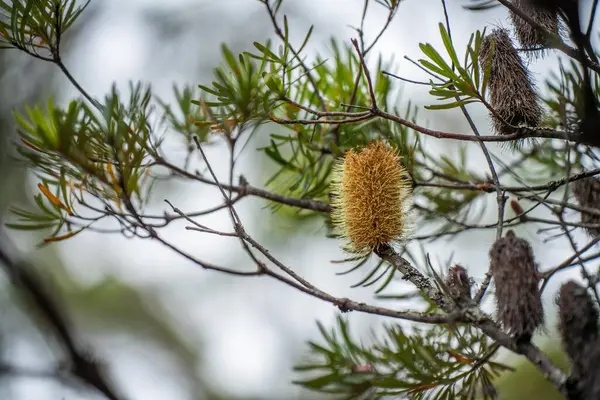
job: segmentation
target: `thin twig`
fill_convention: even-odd
[[[277,21],[276,16],[274,11],[269,3],[269,0],[260,0],[265,6],[267,10],[273,26],[278,37],[284,42],[284,46],[288,47],[304,71],[304,73],[311,85],[314,91],[314,95],[316,96],[319,101],[322,110],[326,110],[326,105],[322,95],[316,82],[310,70],[306,65],[304,61],[290,43],[286,42],[286,38]]]
[[[503,225],[504,219],[505,197],[501,188],[499,178],[489,152],[485,143],[481,141],[479,143],[489,168],[496,189],[497,211],[497,220],[496,239],[499,239],[502,235]],[[485,277],[481,286],[475,297],[475,300],[478,304],[482,299],[491,281],[492,277],[491,272],[487,270]],[[481,137],[480,133],[466,108],[465,104],[461,104],[460,108],[469,125],[476,137]],[[446,24],[446,28],[451,43],[452,41],[451,29],[450,25],[449,16],[445,0],[441,0]],[[458,103],[461,101],[460,96],[454,96]],[[453,63],[452,65],[453,71],[456,67]]]

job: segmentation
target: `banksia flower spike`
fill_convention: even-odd
[[[488,84],[490,96],[490,103],[495,112],[491,115],[493,128],[498,135],[507,135],[516,133],[520,130],[511,126],[518,127],[522,125],[530,127],[537,127],[540,123],[542,112],[529,72],[524,65],[522,60],[513,45],[507,30],[498,28],[484,38],[481,45],[479,60],[483,70],[490,61],[491,67]]]
[[[546,41],[543,33],[538,29],[534,27],[518,15],[511,11],[510,14],[516,35],[522,48],[527,51],[527,55],[538,56],[543,55],[545,51]],[[556,35],[559,34],[558,14],[532,4],[530,0],[513,0],[513,4],[536,22],[547,31]]]
[[[573,182],[571,186],[575,197],[580,206],[585,208],[594,209],[600,212],[600,181],[595,177],[589,177],[587,178],[578,180]],[[587,227],[585,228],[589,235],[593,237],[598,237],[600,234],[600,215],[592,214],[591,213],[582,211],[581,214],[581,223],[587,225],[598,225],[598,227]]]
[[[543,323],[544,319],[541,295],[538,289],[539,278],[532,249],[529,243],[524,239],[516,237],[513,231],[509,230],[505,236],[496,240],[490,250],[490,269],[495,283],[496,289],[497,317],[506,331],[524,340],[529,340],[534,331]]]
[[[396,150],[379,141],[371,143],[366,147],[356,151],[352,150],[348,151],[343,159],[336,162],[333,170],[332,189],[332,209],[331,218],[335,233],[347,241],[345,250],[360,255],[366,255],[381,246],[405,239],[410,227],[409,220],[412,190],[411,177],[400,161],[400,157]]]
[[[586,288],[572,281],[562,284],[557,301],[558,309],[558,328],[562,339],[563,347],[571,362],[571,379],[576,385],[575,389],[579,394],[581,399],[600,399],[600,345],[598,335],[598,311],[592,299],[587,292]]]

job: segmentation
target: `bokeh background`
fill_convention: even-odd
[[[331,327],[340,311],[334,307],[269,279],[237,278],[203,270],[151,240],[127,239],[118,235],[84,233],[69,240],[39,249],[39,233],[8,232],[18,251],[37,266],[75,322],[76,330],[108,365],[111,378],[129,400],[242,399],[314,399],[327,398],[294,387],[292,366],[307,356],[306,340],[319,338],[316,319]],[[95,98],[102,98],[114,83],[125,94],[130,80],[152,83],[153,91],[166,101],[173,101],[172,84],[210,84],[212,70],[220,61],[220,44],[226,42],[235,53],[252,49],[252,42],[274,37],[271,24],[262,4],[254,0],[93,0],[66,38],[63,60],[81,85]],[[248,231],[282,261],[333,295],[374,302],[371,288],[349,289],[357,276],[336,276],[346,267],[329,261],[344,258],[337,241],[326,238],[322,219],[299,220],[271,213],[264,200],[247,198],[237,206]],[[0,219],[6,218],[9,204],[31,202],[35,179],[7,157],[14,128],[11,111],[53,97],[63,103],[79,95],[55,67],[13,50],[1,50],[0,61]],[[61,357],[5,277],[0,274],[0,361],[37,370],[50,367]],[[420,58],[419,42],[429,42],[440,49],[438,23],[444,20],[440,1],[403,0],[398,15],[371,54],[370,63],[376,62],[376,53],[395,61],[395,72],[410,79],[427,80],[423,73],[402,57]],[[306,54],[328,56],[330,36],[348,42],[356,34],[351,27],[360,25],[363,0],[286,0],[281,11],[289,17],[292,39],[299,43],[312,23],[316,27]],[[162,234],[200,258],[229,267],[251,265],[236,240],[184,231],[184,224],[173,223]],[[451,241],[428,244],[425,248],[439,261],[451,257],[466,266],[477,282],[481,282],[494,232],[480,231],[464,234]],[[0,398],[19,400],[97,399],[101,396],[48,379],[0,375]],[[158,185],[148,211],[159,213],[166,210],[165,197],[182,210],[193,211],[221,203],[219,191],[189,183],[171,182]],[[471,33],[486,26],[506,25],[507,12],[502,8],[474,14],[460,8],[466,1],[447,1],[456,48],[463,48]],[[556,395],[532,366],[526,366],[499,381],[502,398],[546,399]],[[236,170],[259,187],[275,169],[256,149],[279,127],[266,125],[254,138]],[[545,245],[534,228],[521,228],[518,233],[532,242],[541,266],[551,266],[569,256],[569,248],[561,244]],[[426,112],[420,109],[421,124],[446,131],[469,132],[465,120],[455,111]],[[354,334],[366,338],[388,319],[353,313],[347,316]],[[433,102],[422,85],[399,84],[400,109],[410,101],[421,106]],[[365,26],[366,41],[372,40],[386,19],[386,11],[372,0]],[[548,312],[548,332],[535,339],[553,354],[559,349],[555,340],[553,312]],[[221,177],[226,178],[225,146],[213,146],[206,151]],[[530,66],[540,87],[557,59],[552,55]],[[201,222],[216,229],[230,230],[229,216],[225,211],[208,216]],[[173,161],[186,154],[183,142],[167,139],[168,155]],[[454,143],[429,140],[430,151],[452,154]],[[490,124],[483,108],[471,107],[476,123],[485,131]],[[472,145],[468,163],[485,166],[479,147]],[[495,221],[494,199],[491,195],[486,220]],[[546,290],[547,307],[551,307],[557,284]],[[560,274],[560,280],[579,274],[574,271]],[[512,356],[510,361],[519,366],[522,360]]]

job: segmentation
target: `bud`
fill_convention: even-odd
[[[510,205],[515,214],[520,215],[524,213],[524,211],[523,209],[517,200],[512,199],[510,203]]]
[[[590,177],[578,180],[571,183],[572,190],[575,197],[580,206],[586,208],[594,209],[600,212],[600,185],[600,181],[595,177]],[[600,234],[600,215],[591,214],[587,212],[581,211],[581,220],[582,224],[591,225],[599,225],[599,227],[587,227],[585,228],[589,235],[593,237],[598,237]]]
[[[527,50],[528,55],[540,56],[544,55],[547,42],[542,32],[538,29],[534,27],[518,15],[511,11],[510,16],[512,20],[516,35],[520,43],[523,50]],[[558,14],[549,10],[537,7],[531,4],[531,0],[513,0],[513,4],[525,13],[546,30],[556,35],[560,34],[559,33]]]
[[[406,239],[410,226],[409,220],[412,188],[410,175],[402,165],[397,150],[388,146],[380,141],[376,141],[357,151],[351,150],[347,152],[343,160],[338,161],[333,168],[332,185],[332,211],[331,216],[334,232],[346,241],[345,249],[350,252],[363,255],[367,254],[381,246]]]
[[[371,373],[376,373],[376,371],[375,367],[371,364],[356,364],[352,365],[351,370],[354,373],[360,374]]]
[[[490,269],[496,288],[497,316],[505,330],[519,338],[529,340],[534,331],[543,323],[544,319],[541,295],[538,289],[538,282],[539,278],[532,249],[528,242],[524,239],[516,237],[513,231],[509,230],[505,237],[497,239],[490,249]]]
[[[454,265],[449,270],[446,279],[446,284],[450,292],[450,296],[460,304],[465,302],[471,299],[471,289],[472,283],[467,273],[466,269],[459,265]]]
[[[514,47],[506,29],[497,28],[484,38],[480,50],[480,63],[483,69],[489,61],[491,65],[491,71],[488,84],[490,96],[490,103],[496,114],[491,115],[494,130],[499,135],[507,135],[517,133],[521,130],[513,128],[504,123],[504,121],[513,126],[518,127],[524,125],[530,127],[537,127],[540,123],[542,110],[535,92],[533,82],[517,51]]]
[[[558,328],[562,339],[563,347],[571,362],[571,380],[576,383],[575,389],[580,393],[582,399],[600,399],[600,344],[598,340],[598,311],[592,299],[587,292],[586,288],[573,281],[568,281],[561,287],[557,301],[558,309]]]
[[[518,201],[514,199],[513,198],[510,202],[510,206],[514,213],[518,216],[520,221],[524,223],[527,219],[527,217],[524,213],[524,210]]]

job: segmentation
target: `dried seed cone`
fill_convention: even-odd
[[[571,362],[571,378],[576,384],[575,390],[579,393],[581,399],[600,399],[600,348],[598,322],[598,311],[592,299],[584,287],[572,281],[562,284],[557,301],[559,322],[558,326],[564,349]]]
[[[565,351],[571,360],[573,367],[573,371],[581,371],[584,369],[585,361],[588,357],[588,351],[591,344],[595,344],[598,337],[598,312],[585,288],[573,281],[569,281],[561,286],[557,303],[558,307],[559,319],[558,327],[562,340]]]
[[[539,48],[546,46],[546,41],[541,31],[533,27],[521,17],[511,11],[510,15],[516,35],[523,49],[528,50],[527,54],[533,56],[540,56],[544,54],[544,50]],[[531,0],[513,0],[513,4],[528,15],[536,22],[548,31],[556,35],[560,34],[559,33],[558,13],[541,8],[535,6],[531,4]]]
[[[505,237],[497,239],[490,249],[490,268],[496,288],[497,316],[504,328],[511,334],[524,339],[529,339],[533,333],[544,322],[543,307],[538,286],[539,279],[532,248],[526,240],[515,236],[513,231],[509,230]]]
[[[498,28],[484,38],[480,50],[480,62],[482,69],[486,67],[488,60],[491,64],[491,71],[488,85],[490,96],[490,103],[497,115],[491,114],[493,128],[498,135],[507,135],[516,133],[520,130],[512,127],[502,122],[504,121],[513,126],[525,125],[529,127],[536,127],[540,124],[542,112],[535,90],[533,82],[522,60],[513,45],[507,30]]]
[[[579,384],[582,400],[595,400],[600,399],[600,343],[597,339],[596,341],[589,351],[586,369],[579,381]]]
[[[409,228],[409,216],[412,187],[410,175],[400,162],[400,157],[396,150],[377,140],[357,151],[351,150],[347,152],[344,159],[337,162],[333,168],[332,191],[332,208],[331,219],[335,232],[346,241],[346,251],[358,254],[368,254],[380,246],[405,239]]]
[[[600,181],[595,177],[588,177],[588,178],[577,180],[571,184],[574,196],[581,207],[593,209],[600,211]],[[581,223],[588,225],[600,225],[600,215],[591,214],[586,212],[581,212]],[[585,227],[586,230],[591,237],[598,237],[600,234],[600,228],[590,227]]]
[[[459,265],[454,265],[449,270],[445,282],[449,290],[451,297],[456,300],[458,304],[466,303],[471,297],[471,291],[472,283],[465,268]]]

